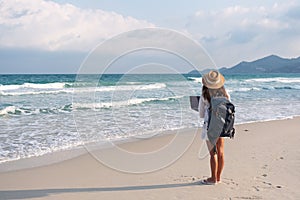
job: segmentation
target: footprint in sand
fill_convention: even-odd
[[[233,190],[237,190],[239,187],[238,188],[239,184],[232,179],[226,178],[224,178],[222,179],[220,184],[224,184],[225,185],[228,187],[229,187],[229,189]]]
[[[269,186],[272,186],[272,183],[267,182],[263,181],[262,183]]]
[[[260,190],[259,186],[251,186],[253,187],[255,191],[259,192]]]
[[[178,182],[182,182],[180,183],[185,182],[193,182],[197,180],[201,180],[200,179],[199,177],[192,176],[182,175],[178,178],[173,179],[173,181]]]
[[[254,191],[261,191],[269,189],[275,188],[271,182],[264,181],[262,177],[255,177],[254,179],[256,183],[253,183],[256,185],[252,186],[252,187]]]
[[[244,197],[233,197],[232,199],[262,199],[262,197],[261,196],[244,196]],[[231,199],[231,198],[230,199]]]
[[[268,167],[268,165],[266,164],[261,168],[263,169],[267,169]]]

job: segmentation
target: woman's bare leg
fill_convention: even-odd
[[[218,169],[218,158],[216,153],[212,144],[208,141],[207,143],[208,149],[210,153],[210,163],[211,173],[211,177],[206,180],[209,182],[217,182],[217,178],[218,174],[217,175]]]
[[[224,138],[219,138],[216,144],[217,148],[217,164],[218,162],[217,168],[218,166],[217,173],[217,181],[219,182],[221,179],[221,174],[223,170],[224,166]]]

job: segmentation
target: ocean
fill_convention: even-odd
[[[147,74],[127,74],[83,75],[79,76],[67,74],[37,75],[25,74],[27,75],[0,75],[0,163],[77,148],[85,144],[104,141],[127,140],[134,138],[146,138],[154,135],[161,134],[165,131],[201,127],[201,122],[197,112],[190,109],[189,96],[200,95],[202,86],[200,77],[195,75]],[[252,122],[291,118],[300,115],[300,74],[264,74],[260,75],[226,75],[225,87],[230,94],[232,102],[236,105],[236,123],[239,124]]]

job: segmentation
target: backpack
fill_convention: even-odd
[[[235,130],[234,126],[235,114],[235,107],[227,98],[223,97],[212,97],[210,102],[209,115],[207,131],[208,139],[214,144],[215,144],[218,138],[221,137],[227,137],[234,138]]]

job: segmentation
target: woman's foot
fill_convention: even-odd
[[[217,179],[214,179],[211,177],[207,179],[203,179],[201,182],[201,184],[208,185],[214,185],[218,183],[216,180]]]

